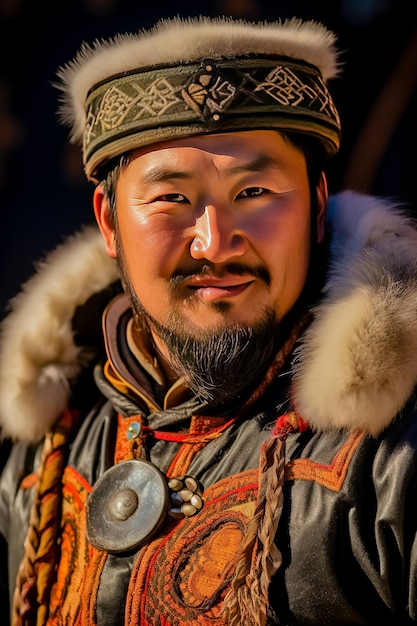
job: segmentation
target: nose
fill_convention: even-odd
[[[224,210],[212,205],[206,205],[202,214],[197,217],[194,229],[194,237],[190,247],[191,256],[195,259],[205,259],[215,263],[222,263],[234,256],[241,256],[244,254],[246,245],[244,236],[235,226],[232,216],[225,214]]]

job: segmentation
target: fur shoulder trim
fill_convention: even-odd
[[[74,344],[71,321],[77,306],[84,303],[90,295],[99,291],[118,278],[118,269],[115,261],[107,256],[101,235],[96,227],[87,227],[56,249],[39,264],[38,271],[23,287],[22,291],[12,302],[12,311],[2,323],[0,361],[0,424],[3,436],[31,441],[39,440],[67,405],[70,391],[68,382],[78,375],[84,359],[80,349]]]
[[[336,428],[363,429],[374,436],[380,433],[404,406],[417,383],[417,234],[415,223],[403,212],[389,202],[347,191],[334,197],[330,203],[329,220],[332,231],[332,264],[323,299],[315,312],[315,319],[303,339],[296,358],[294,391],[297,410],[316,429]]]

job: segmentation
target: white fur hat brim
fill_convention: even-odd
[[[87,176],[95,180],[96,171],[104,162],[133,148],[180,136],[268,127],[298,130],[312,133],[322,140],[327,153],[337,152],[339,145],[340,120],[325,84],[338,73],[338,53],[335,47],[336,35],[320,23],[293,18],[283,22],[255,23],[227,18],[184,18],[163,19],[151,29],[134,34],[123,34],[106,41],[95,41],[92,45],[84,44],[75,58],[59,70],[57,87],[61,90],[61,120],[71,128],[71,141],[83,144],[84,162]],[[249,62],[254,56],[265,60],[263,71],[256,71],[259,64]],[[225,59],[230,60],[225,69],[219,62]]]

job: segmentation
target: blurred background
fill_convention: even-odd
[[[57,113],[58,93],[53,86],[57,69],[75,55],[83,41],[110,37],[117,32],[132,32],[149,27],[163,17],[205,15],[227,15],[254,20],[273,20],[294,16],[321,21],[339,35],[338,44],[342,51],[343,72],[340,78],[332,82],[330,87],[342,118],[343,140],[341,153],[329,164],[328,173],[331,193],[348,187],[394,198],[412,207],[417,206],[417,195],[414,183],[417,139],[416,104],[417,66],[417,34],[413,3],[406,0],[307,0],[303,1],[223,0],[210,1],[198,0],[143,2],[128,0],[0,0],[0,214],[1,222],[0,267],[0,319],[7,313],[8,303],[33,272],[35,262],[83,224],[92,222],[91,198],[93,187],[85,181],[79,150],[68,143],[68,130],[60,125]]]

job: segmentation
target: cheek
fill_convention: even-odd
[[[276,255],[277,259],[281,263],[287,259],[291,259],[299,262],[303,264],[305,256],[308,260],[309,255],[310,239],[310,226],[309,209],[303,207],[307,206],[300,203],[300,206],[291,206],[287,207],[283,210],[271,211],[266,219],[259,220],[253,229],[254,239],[258,241],[260,251],[266,247]]]
[[[162,306],[168,302],[168,282],[177,264],[184,246],[180,233],[168,228],[162,223],[155,224],[155,220],[135,219],[119,219],[119,234],[123,255],[123,263],[133,288],[142,304],[146,307],[150,300],[159,301]]]
[[[296,299],[303,288],[308,273],[310,258],[310,228],[308,224],[308,228],[300,229],[289,246],[288,255],[288,262],[287,264],[289,288],[294,290],[294,298]]]
[[[300,219],[290,220],[286,223],[281,223],[278,229],[274,231],[274,240],[269,243],[271,252],[269,262],[271,266],[272,281],[277,291],[280,305],[286,312],[295,302],[304,286],[308,271],[310,258],[310,225],[309,220],[302,216]]]

